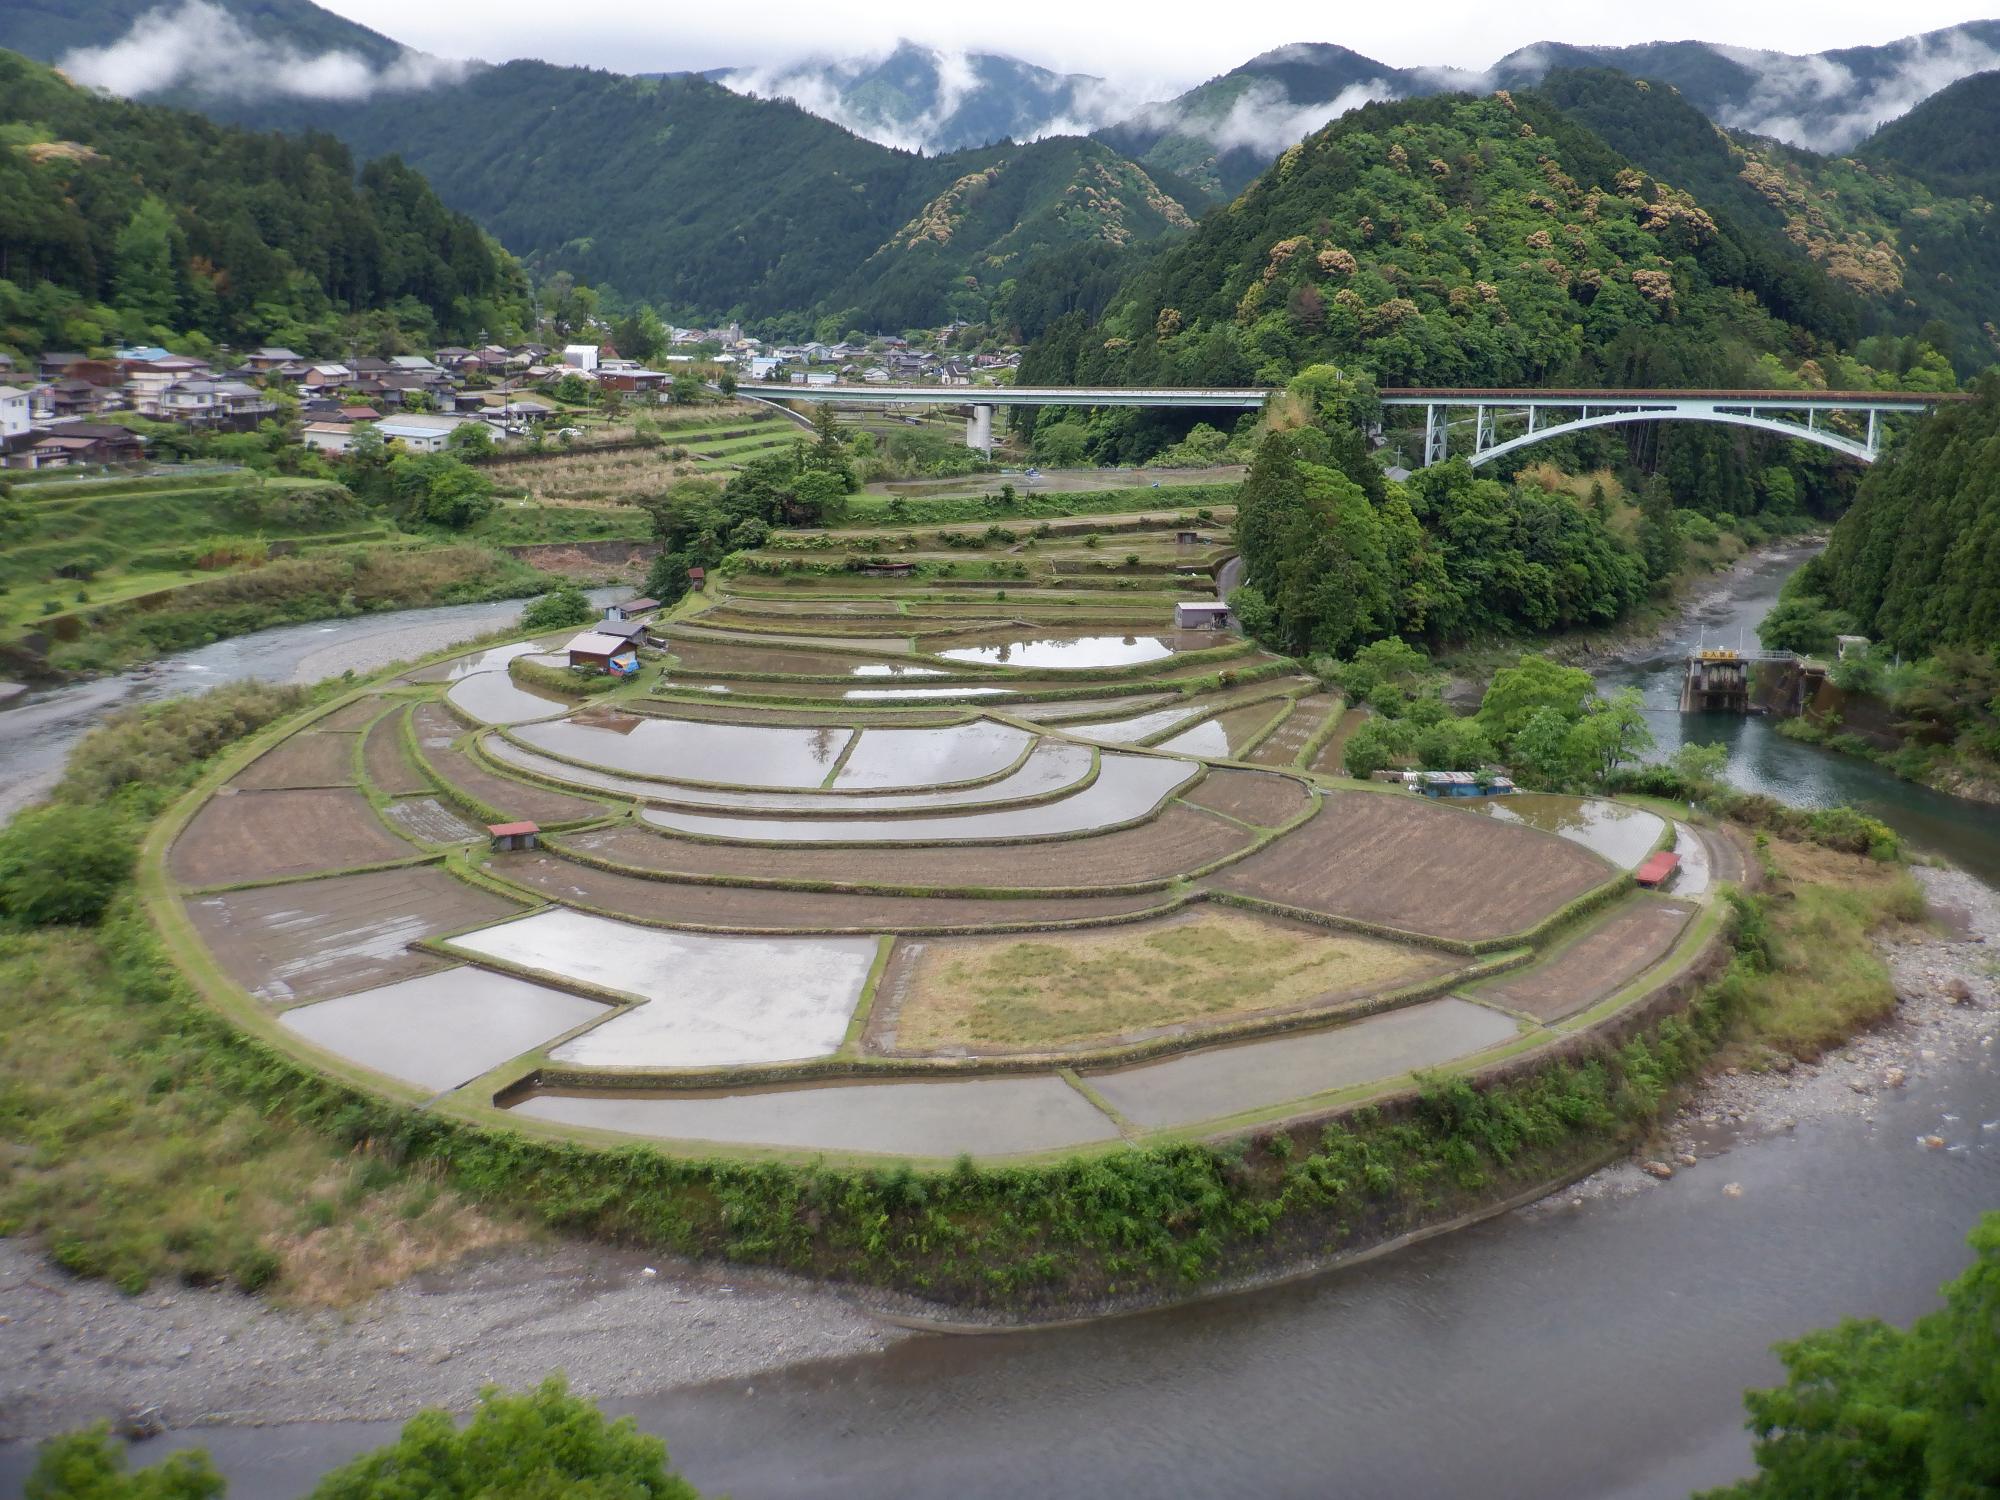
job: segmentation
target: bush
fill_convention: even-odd
[[[27,926],[95,924],[130,875],[137,850],[121,819],[110,806],[59,804],[21,814],[0,833],[0,915]]]
[[[659,1439],[640,1432],[630,1417],[608,1422],[594,1403],[568,1393],[565,1381],[557,1375],[526,1395],[507,1395],[491,1385],[482,1391],[478,1410],[462,1430],[449,1411],[427,1410],[406,1424],[398,1441],[328,1474],[311,1493],[313,1500],[375,1500],[392,1495],[423,1495],[429,1500],[480,1500],[493,1496],[570,1496],[588,1500],[699,1500],[697,1490],[667,1469],[667,1449]]]
[[[91,732],[75,751],[55,795],[61,801],[86,805],[99,804],[130,789],[151,806],[178,788],[191,769],[227,745],[258,730],[303,705],[307,694],[298,687],[249,682],[227,685],[198,696],[121,711]]]
[[[595,618],[596,610],[582,590],[574,585],[565,585],[531,602],[523,613],[522,626],[529,631],[540,632],[584,624]]]
[[[699,1500],[698,1491],[668,1468],[665,1443],[640,1431],[629,1417],[609,1422],[592,1401],[571,1395],[558,1375],[527,1394],[509,1395],[490,1385],[481,1392],[480,1405],[463,1429],[448,1411],[428,1409],[406,1423],[397,1440],[327,1474],[311,1492],[312,1500],[375,1500],[406,1495],[435,1500],[483,1500],[487,1497],[566,1496],[586,1500]],[[158,1465],[128,1472],[125,1451],[103,1424],[45,1443],[25,1489],[28,1500],[214,1500],[226,1494],[226,1483],[201,1450],[174,1454]]]

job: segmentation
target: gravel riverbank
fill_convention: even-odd
[[[1651,1146],[1541,1201],[1528,1212],[1542,1213],[1582,1207],[1591,1200],[1645,1191],[1675,1174],[1697,1169],[1714,1174],[1716,1190],[1731,1193],[1726,1156],[1737,1141],[1836,1119],[1855,1119],[1874,1127],[1879,1100],[1892,1090],[1921,1090],[1927,1075],[1944,1064],[1960,1060],[2000,1067],[2000,892],[1955,868],[1919,867],[1915,872],[1940,932],[1888,945],[1884,951],[1899,1001],[1893,1019],[1809,1063],[1797,1061],[1784,1070],[1717,1072],[1691,1093]],[[2000,1132],[2000,1121],[1939,1114],[1932,1129],[1911,1142],[1911,1150],[1964,1151]]]
[[[424,1405],[466,1409],[488,1382],[519,1390],[563,1369],[577,1392],[599,1398],[646,1395],[718,1379],[739,1379],[816,1361],[878,1351],[905,1336],[824,1291],[775,1277],[652,1267],[642,1257],[580,1245],[504,1254],[442,1274],[417,1278],[348,1313],[287,1310],[235,1291],[161,1288],[136,1297],[59,1272],[28,1244],[0,1239],[0,1441],[41,1437],[106,1417],[141,1431],[227,1423],[405,1419]]]

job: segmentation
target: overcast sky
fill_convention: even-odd
[[[1432,0],[1420,6],[1379,4],[1219,6],[1168,0],[997,0],[983,5],[937,0],[775,0],[721,5],[682,0],[431,0],[318,0],[324,6],[425,52],[499,62],[522,56],[636,72],[769,64],[813,53],[848,55],[885,51],[899,36],[937,46],[1002,52],[1062,70],[1183,87],[1232,68],[1259,51],[1290,42],[1335,42],[1394,65],[1486,66],[1514,48],[1540,39],[1606,45],[1687,38],[1800,53],[1870,44],[2000,13],[2000,4],[1958,5],[1919,0],[1892,6],[1831,0],[1681,0],[1673,6],[1607,5],[1601,0],[1546,0],[1528,7],[1476,0]]]

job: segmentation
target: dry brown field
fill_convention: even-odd
[[[1278,775],[1222,768],[1213,770],[1192,789],[1182,794],[1183,800],[1260,827],[1273,828],[1284,826],[1307,811],[1312,796],[1303,783]]]
[[[436,778],[509,821],[523,819],[547,825],[574,822],[602,815],[608,810],[603,804],[550,789],[513,780],[490,771],[467,750],[425,746],[421,755]]]
[[[167,864],[171,874],[184,885],[207,886],[317,873],[401,859],[421,852],[385,829],[365,797],[350,789],[220,792],[203,804],[172,846]]]
[[[354,764],[355,738],[352,734],[307,732],[293,735],[259,756],[229,784],[244,791],[357,785],[359,779]]]
[[[1255,838],[1248,831],[1204,811],[1171,803],[1150,823],[1097,836],[999,847],[958,846],[910,849],[773,848],[703,843],[625,825],[562,838],[559,845],[630,867],[703,877],[728,876],[943,890],[971,888],[1076,889],[1165,881],[1245,849]]]
[[[414,763],[405,744],[403,729],[406,715],[399,711],[391,713],[369,730],[363,748],[364,766],[367,779],[377,791],[389,796],[421,794],[432,790],[431,782]]]
[[[1490,983],[1477,992],[1483,997],[1546,1022],[1574,1014],[1609,996],[1665,956],[1679,936],[1693,910],[1691,905],[1643,897],[1633,898],[1544,963]]]
[[[812,892],[708,885],[648,879],[585,866],[543,851],[499,857],[492,867],[495,874],[561,902],[573,902],[652,922],[778,932],[883,932],[989,928],[1069,921],[1110,921],[1159,908],[1171,898],[1161,891],[1122,896],[1033,899],[922,897]]]
[[[1337,695],[1320,693],[1298,699],[1287,719],[1245,758],[1253,764],[1290,767],[1314,734],[1324,723],[1326,716],[1342,702]]]
[[[1398,793],[1343,792],[1330,795],[1321,813],[1301,828],[1214,878],[1218,888],[1300,909],[1458,941],[1483,941],[1522,933],[1578,897],[1616,877],[1606,862],[1569,841]]]
[[[367,696],[344,706],[309,726],[308,732],[357,732],[366,728],[372,719],[382,712],[390,700],[376,696]]]

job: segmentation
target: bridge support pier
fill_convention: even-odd
[[[990,458],[993,447],[993,435],[992,430],[994,407],[989,404],[974,404],[969,409],[966,427],[965,446],[979,450]]]

